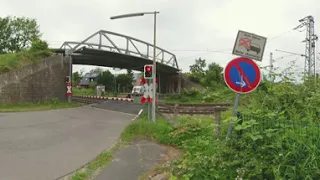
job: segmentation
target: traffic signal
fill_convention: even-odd
[[[145,65],[144,68],[144,78],[147,79],[152,79],[153,78],[152,74],[153,76],[152,71],[153,65]]]

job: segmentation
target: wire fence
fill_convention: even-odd
[[[268,116],[263,117],[251,114],[246,114],[239,112],[237,114],[238,121],[238,125],[248,126],[244,129],[238,132],[240,135],[246,132],[264,132],[268,130],[273,130],[273,131],[283,135],[288,134],[301,137],[314,139],[312,138],[315,138],[320,137],[320,124],[316,122],[307,122],[303,120],[298,120],[296,121],[292,120],[288,120],[280,119],[282,118],[276,116],[272,117],[266,117]]]

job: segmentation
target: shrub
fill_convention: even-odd
[[[36,39],[32,41],[30,50],[33,51],[43,51],[48,50],[48,44],[47,42],[40,39]]]
[[[192,88],[188,89],[183,89],[182,94],[181,92],[182,96],[191,97],[196,97],[200,95],[200,90],[195,88]]]

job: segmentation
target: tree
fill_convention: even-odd
[[[30,47],[31,44],[33,40],[39,39],[41,35],[36,21],[37,20],[24,17],[14,17],[8,16],[4,18],[0,18],[0,52],[1,54],[8,53],[12,53],[19,52]]]
[[[127,70],[127,74],[121,74],[116,77],[117,86],[118,86],[120,91],[123,92],[130,92],[133,86],[132,84],[133,80],[133,74],[132,70]]]
[[[101,73],[99,74],[103,73],[104,70],[102,68],[98,67],[89,71],[91,72],[89,73]]]
[[[224,82],[223,76],[221,72],[223,71],[223,69],[219,64],[212,62],[214,63],[212,63],[208,65],[208,69],[205,72],[205,77],[204,75],[202,82],[201,80],[201,84],[205,85],[209,85],[213,87],[217,87],[219,85],[223,84]]]
[[[201,79],[202,78],[203,78],[205,74],[205,70],[204,69],[206,66],[206,61],[203,59],[200,58],[195,60],[195,64],[194,64],[188,67],[190,67],[190,73],[191,73],[190,77],[192,81],[199,83]]]
[[[115,90],[114,82],[114,78],[115,78],[113,74],[108,70],[104,71],[103,71],[98,78],[97,82],[99,83],[97,84],[101,84],[105,86],[106,87],[106,91],[109,91],[110,92]]]
[[[9,51],[9,40],[12,33],[11,32],[10,25],[10,21],[9,17],[1,18],[0,16],[0,53],[3,54]]]
[[[75,83],[76,84],[80,83],[81,77],[82,79],[82,74],[81,74],[77,71],[75,72],[74,72],[72,76],[74,84]]]
[[[48,44],[47,42],[42,40],[38,38],[36,39],[35,39],[32,41],[30,50],[33,51],[44,51],[49,49]]]

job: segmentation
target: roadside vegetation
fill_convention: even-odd
[[[142,115],[141,118],[131,123],[122,134],[120,142],[128,142],[137,137],[146,137],[163,144],[169,145],[181,150],[183,154],[180,158],[163,167],[158,167],[157,170],[162,169],[163,173],[170,174],[172,179],[192,180],[205,179],[291,179],[320,179],[320,143],[319,139],[320,133],[320,79],[313,77],[297,82],[293,67],[290,67],[279,73],[273,73],[265,77],[256,91],[246,95],[241,95],[237,118],[232,116],[232,109],[222,113],[220,134],[214,134],[215,125],[213,117],[205,116],[182,116],[173,124],[165,119],[159,117],[156,123],[147,120],[146,115]],[[203,101],[210,102],[233,102],[236,95],[221,82],[203,90],[192,89],[184,90],[182,94],[169,97],[168,101],[180,103],[199,103]],[[234,122],[231,134],[228,138],[227,133],[230,121]],[[106,166],[112,156],[112,152],[108,151],[110,157],[104,161],[102,168]],[[272,79],[277,79],[276,83]]]
[[[44,41],[40,39],[41,35],[39,28],[35,19],[33,19],[22,17],[9,17],[0,18],[0,40],[0,74],[6,73],[10,71],[24,66],[29,64],[33,64],[38,62],[51,55],[52,53],[48,48],[48,44]]]
[[[84,95],[93,96],[97,94],[95,88],[79,88],[73,87],[72,91],[73,95]]]
[[[54,99],[52,100],[50,100],[36,103],[32,103],[14,104],[4,104],[0,105],[0,112],[16,112],[35,111],[40,111],[47,110],[60,109],[67,108],[78,107],[81,105],[77,103],[70,103],[63,101],[61,101]]]
[[[149,123],[142,120],[136,122],[128,127],[133,134],[139,134],[151,136],[161,143],[168,144],[181,149],[185,152],[181,159],[172,163],[171,167],[165,170],[171,172],[180,179],[320,179],[320,143],[319,139],[320,133],[320,87],[319,76],[307,78],[297,83],[293,65],[282,72],[271,74],[265,77],[256,91],[246,95],[241,95],[238,118],[233,118],[230,110],[222,114],[222,130],[220,135],[214,135],[214,122],[212,118],[196,117],[181,117],[177,125],[171,126],[163,122],[153,125],[145,125]],[[187,90],[179,97],[180,101],[187,98],[189,102],[204,100],[210,96],[210,100],[223,99],[232,102],[235,97],[234,93],[227,92],[221,83],[220,87],[213,88],[204,91],[194,90]],[[226,139],[228,125],[230,120],[235,124],[231,136]],[[178,100],[174,96],[169,100]],[[277,82],[272,81],[277,78]],[[220,97],[213,96],[219,94]]]
[[[253,93],[241,98],[247,102],[241,105],[238,118],[232,118],[232,110],[222,113],[221,135],[214,135],[214,121],[212,117],[188,116],[183,116],[173,125],[161,119],[155,124],[143,118],[129,125],[123,135],[124,140],[129,140],[136,136],[144,136],[151,137],[160,143],[170,145],[182,150],[184,154],[180,159],[172,163],[170,167],[165,167],[163,171],[172,173],[173,178],[189,180],[190,179],[309,179],[320,179],[320,143],[319,139],[320,133],[320,98],[319,83],[315,83],[315,77],[298,84],[289,73],[281,73],[271,75],[280,79],[276,84],[264,79],[259,88]],[[230,119],[235,124],[231,136],[226,138]],[[194,98],[194,94],[185,94],[180,97]],[[221,92],[221,96],[227,97],[223,92]],[[232,94],[230,100],[236,96]]]

